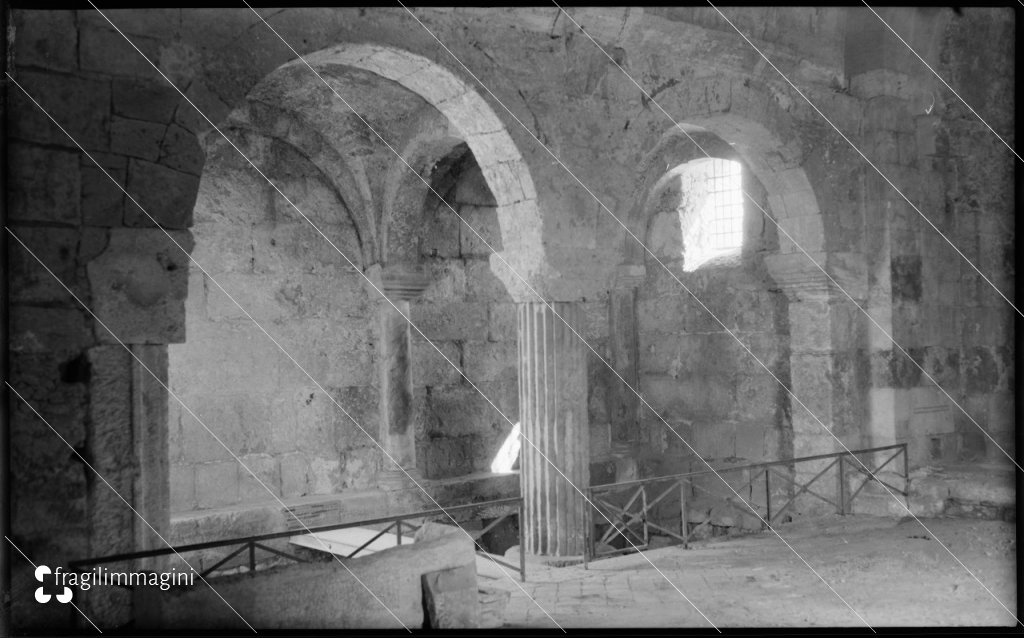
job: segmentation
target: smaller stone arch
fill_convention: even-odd
[[[770,88],[751,78],[726,80],[707,78],[681,84],[659,95],[658,102],[678,124],[664,125],[667,119],[660,109],[649,109],[647,129],[657,132],[649,137],[649,151],[640,159],[634,180],[633,203],[627,216],[629,228],[635,233],[642,231],[645,220],[643,213],[651,187],[666,170],[664,159],[667,151],[681,140],[708,131],[730,144],[768,193],[768,201],[773,218],[786,232],[780,234],[779,254],[799,253],[796,243],[812,254],[826,252],[825,225],[814,189],[801,165],[803,160],[796,124]],[[627,263],[635,263],[640,254],[630,244],[636,242],[628,237],[625,252]]]

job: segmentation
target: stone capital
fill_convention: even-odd
[[[420,296],[431,283],[431,279],[429,275],[406,268],[386,267],[379,271],[379,284],[374,281],[391,301],[408,301]]]
[[[845,297],[843,290],[856,301],[863,301],[867,293],[867,272],[866,261],[863,255],[855,253],[837,253],[813,252],[808,255],[800,253],[773,254],[765,256],[765,264],[770,275],[791,301],[818,300],[826,300],[835,295]]]

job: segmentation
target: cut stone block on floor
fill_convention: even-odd
[[[475,628],[479,623],[478,596],[475,565],[462,565],[457,567],[426,573],[421,576],[425,615],[425,627],[432,629]]]

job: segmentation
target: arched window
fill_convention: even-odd
[[[684,271],[691,272],[715,258],[738,254],[743,244],[743,223],[744,213],[741,165],[736,161],[712,158],[688,163],[680,175],[684,197],[679,212],[683,235],[684,259]]]

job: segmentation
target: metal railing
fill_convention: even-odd
[[[854,500],[869,482],[874,481],[903,496],[909,508],[909,468],[906,443],[744,465],[656,477],[590,487],[585,491],[592,505],[587,506],[584,564],[591,560],[650,548],[652,531],[668,539],[665,544],[682,544],[685,548],[701,526],[691,529],[686,508],[692,491],[699,490],[743,515],[752,517],[751,510],[730,492],[727,496],[716,494],[693,479],[699,477],[746,472],[745,481],[735,491],[741,494],[746,490],[752,497],[744,498],[761,519],[760,528],[765,529],[786,515],[797,501],[806,494],[833,506],[840,515],[849,514]],[[903,489],[899,488],[879,478],[877,474],[902,454]],[[809,480],[801,483],[793,476],[796,464],[830,461]],[[810,488],[829,473],[835,467],[835,494],[831,498]],[[852,456],[894,452],[872,469],[866,470]],[[610,547],[609,543],[620,537],[629,540],[633,546],[622,548]],[[866,476],[856,489],[849,491],[848,478]],[[773,497],[786,497],[785,502],[773,508]],[[678,497],[678,511],[670,500]],[[793,472],[781,472],[781,467],[792,468]],[[669,510],[670,515],[658,515],[662,510]],[[709,523],[711,518],[710,512],[702,524]],[[595,517],[595,508],[605,515]]]
[[[510,516],[519,515],[519,544],[523,548],[523,532],[522,523],[523,502],[521,496],[467,504],[345,523],[334,524],[205,542],[70,561],[68,566],[70,570],[83,571],[97,565],[188,553],[220,548],[236,548],[199,574],[203,579],[244,552],[248,552],[248,572],[255,575],[257,567],[256,549],[296,562],[311,562],[303,558],[268,546],[264,541],[351,528],[388,524],[370,539],[341,559],[346,560],[353,558],[386,533],[394,529],[399,547],[403,539],[403,529],[417,530],[429,519],[442,517],[447,518],[448,513],[478,510],[486,508],[499,511],[510,510],[494,519],[484,529],[476,530],[466,529],[474,541],[477,554],[486,554],[480,542],[481,537]],[[518,572],[522,582],[526,579],[525,556],[521,550],[519,567],[488,556],[498,564]]]

